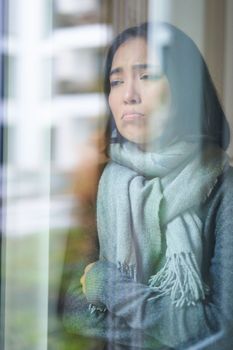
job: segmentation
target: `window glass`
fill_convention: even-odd
[[[1,272],[1,350],[47,349],[80,350],[140,349],[213,348],[224,350],[231,345],[233,312],[231,305],[232,233],[232,171],[233,85],[232,40],[233,14],[232,1],[134,0],[58,0],[10,1],[0,0],[1,31],[0,56],[1,101],[0,106]]]

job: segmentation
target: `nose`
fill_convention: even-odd
[[[124,103],[127,104],[139,104],[141,101],[141,95],[139,89],[136,84],[134,80],[132,79],[125,83],[124,98]]]

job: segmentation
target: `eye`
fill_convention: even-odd
[[[151,80],[155,81],[160,79],[164,76],[163,75],[162,73],[148,73],[141,75],[140,79],[143,80]]]
[[[124,82],[121,80],[113,80],[111,81],[110,82],[110,87],[114,87],[118,86]]]

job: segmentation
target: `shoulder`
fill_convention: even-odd
[[[233,167],[231,166],[229,166],[222,174],[221,176],[222,182],[225,186],[231,186],[232,188],[233,182]]]
[[[230,166],[220,175],[214,187],[207,200],[202,208],[200,215],[205,222],[209,225],[216,225],[218,221],[222,221],[222,220],[226,221],[232,220],[233,214],[233,167]]]
[[[233,227],[232,223],[233,213],[233,167],[230,166],[222,173],[217,182],[209,199],[207,204],[209,217],[211,218],[212,223],[214,222],[217,228],[221,227],[222,229],[228,227],[228,232],[232,231]]]
[[[218,181],[217,191],[219,194],[221,202],[228,202],[233,204],[233,167],[231,166],[229,166],[226,171],[223,172]]]
[[[219,195],[220,197],[220,208],[228,213],[231,211],[232,215],[233,213],[233,167],[230,166],[221,176],[220,181]]]
[[[223,200],[227,200],[232,202],[233,204],[233,167],[229,166],[219,177],[217,180],[215,187],[213,189],[209,199],[209,203],[214,202],[217,200],[219,202]]]

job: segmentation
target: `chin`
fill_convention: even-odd
[[[125,138],[129,141],[140,145],[143,145],[148,143],[148,137],[142,136],[140,136],[136,135],[138,136],[132,135],[134,136],[130,135],[126,135],[124,136],[123,134],[124,138]]]
[[[143,144],[147,143],[149,139],[148,132],[146,132],[143,130],[136,130],[132,128],[129,128],[132,130],[123,130],[125,131],[121,133],[122,136],[129,141],[138,144]]]
[[[152,135],[145,134],[141,135],[141,134],[139,135],[125,135],[124,137],[131,142],[135,143],[139,145],[150,145],[158,139],[160,138],[161,134],[157,135],[154,134],[152,138]]]

